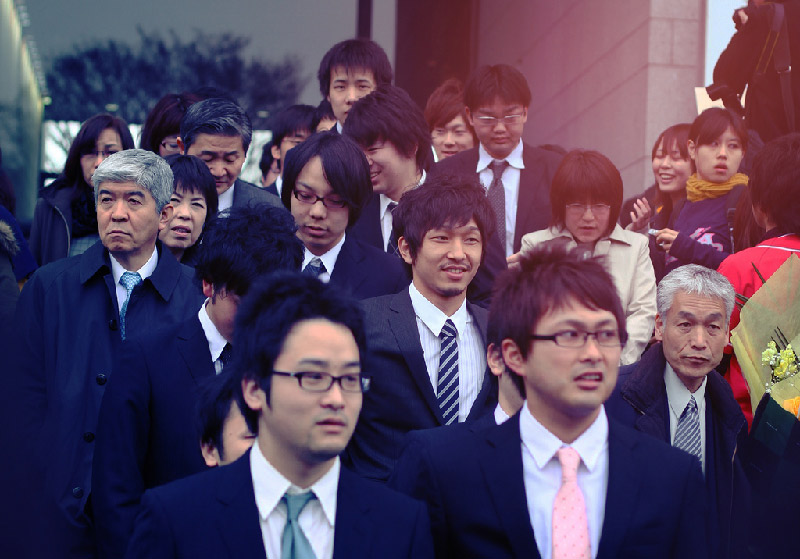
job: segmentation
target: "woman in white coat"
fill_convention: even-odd
[[[626,316],[626,325],[629,337],[621,356],[621,365],[637,362],[652,336],[656,311],[656,284],[646,236],[621,228],[617,222],[623,199],[623,184],[619,171],[608,158],[596,151],[574,150],[565,156],[555,174],[551,185],[550,198],[553,224],[550,228],[526,234],[522,237],[521,253],[546,243],[560,244],[584,252],[587,257],[604,255],[606,267],[615,282]],[[515,262],[519,255],[511,255],[509,263]]]

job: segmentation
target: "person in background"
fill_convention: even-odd
[[[279,175],[274,182],[266,186],[267,191],[281,198],[283,179],[283,164],[287,153],[292,149],[304,141],[314,132],[315,124],[315,108],[308,105],[292,105],[282,110],[274,116],[271,122],[272,137],[271,142],[271,154],[278,161]]]
[[[2,152],[0,148],[0,220],[6,223],[11,229],[15,248],[9,246],[7,253],[12,255],[11,260],[12,270],[18,286],[17,292],[14,297],[14,302],[25,282],[37,268],[36,260],[25,238],[21,227],[15,216],[16,204],[16,195],[14,187],[8,175],[2,167]]]
[[[227,371],[210,379],[202,388],[198,397],[197,408],[197,423],[202,455],[208,467],[224,466],[236,461],[252,446],[256,437],[251,431],[241,410],[242,405],[238,383],[239,377],[231,372]]]
[[[478,143],[477,135],[467,119],[463,95],[463,87],[460,81],[456,79],[448,79],[435,89],[428,99],[424,112],[425,118],[432,136],[432,144],[436,161],[472,148]]]
[[[91,117],[84,122],[70,147],[62,174],[51,184],[42,190],[35,209],[30,235],[30,247],[40,266],[68,256],[81,254],[99,239],[95,204],[95,194],[91,184],[91,178],[98,165],[111,155],[134,147],[134,143],[126,122],[120,118],[109,114],[99,114]]]
[[[204,226],[217,215],[218,197],[214,179],[204,162],[197,157],[177,154],[165,157],[171,168],[174,178],[172,195],[169,204],[173,209],[171,217],[159,234],[159,238],[178,261],[192,266],[196,259],[196,247],[201,237]]]
[[[177,141],[180,131],[180,123],[189,106],[203,99],[195,93],[183,92],[178,94],[174,93],[168,93],[157,102],[148,114],[141,130],[139,144],[141,149],[151,151],[163,157],[181,153]]]
[[[588,257],[602,255],[619,293],[626,319],[628,340],[621,354],[621,364],[637,362],[651,338],[656,312],[656,284],[646,236],[622,229],[617,223],[623,195],[623,185],[620,173],[610,160],[597,151],[575,150],[566,155],[553,176],[550,197],[553,225],[548,229],[526,234],[522,239],[521,254],[538,246],[558,244],[577,249]],[[509,262],[517,262],[518,256],[509,257]]]
[[[327,99],[323,99],[316,108],[315,113],[314,120],[317,124],[314,131],[317,132],[330,130],[336,126],[337,121],[330,103]]]
[[[272,143],[271,141],[264,144],[262,148],[262,154],[259,163],[259,167],[261,171],[261,187],[265,188],[273,184],[280,175],[280,169],[278,160],[272,155]]]

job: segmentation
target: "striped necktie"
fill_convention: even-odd
[[[139,274],[135,272],[126,272],[121,275],[119,282],[126,290],[126,298],[120,310],[120,329],[121,337],[124,341],[126,338],[126,317],[128,305],[133,291],[136,286],[142,283],[143,280]]]
[[[693,395],[692,395],[679,419],[674,440],[673,446],[689,453],[698,458],[702,466],[701,438],[698,407]]]
[[[441,411],[444,422],[447,425],[458,421],[459,401],[458,355],[457,331],[452,320],[447,319],[439,335],[441,342],[440,358],[437,385],[437,402]]]

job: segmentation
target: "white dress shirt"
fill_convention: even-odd
[[[495,422],[498,426],[508,420],[510,416],[505,412],[498,403],[494,411],[494,416]]]
[[[300,488],[294,485],[276,470],[264,457],[257,440],[250,453],[250,464],[256,503],[258,509],[262,536],[267,558],[280,558],[282,538],[287,519],[286,505],[280,501],[285,493],[300,494],[310,490],[318,497],[309,501],[299,514],[298,524],[308,540],[317,559],[332,559],[340,464],[338,456],[328,472],[309,488]]]
[[[224,192],[218,196],[218,213],[231,208],[233,204],[235,183]]]
[[[282,177],[281,175],[277,175],[275,182],[275,185],[277,192],[278,197],[281,197],[283,184]]]
[[[207,298],[198,312],[198,318],[209,345],[209,349],[215,369],[215,374],[221,374],[223,367],[223,363],[219,358],[225,346],[228,342],[220,333],[210,318],[206,309],[206,306],[211,299]]]
[[[525,168],[523,160],[523,144],[521,140],[505,160],[510,164],[503,172],[502,178],[505,194],[506,249],[506,256],[513,254],[513,244],[515,232],[521,169]],[[479,148],[479,157],[476,171],[484,188],[488,191],[493,179],[493,172],[489,166],[493,159],[480,143]]]
[[[143,280],[149,277],[156,269],[158,261],[158,251],[154,246],[153,252],[145,264],[138,270],[126,270],[113,256],[109,251],[112,275],[115,285],[115,293],[118,304],[118,313],[121,309],[127,297],[127,291],[125,287],[120,284],[120,280],[124,272],[129,271],[135,272],[139,274]]]
[[[706,429],[705,412],[706,406],[705,393],[707,378],[703,379],[701,386],[692,394],[678,377],[668,362],[665,368],[664,378],[669,410],[670,444],[674,445],[678,422],[689,401],[691,395],[694,395],[697,406],[699,417],[700,434],[701,464],[703,472],[705,472],[706,456]]]
[[[388,209],[389,204],[396,201],[394,201],[383,194],[379,194],[379,217],[381,224],[381,230],[383,241],[383,247],[386,252],[392,232],[393,219],[392,221],[392,213]],[[426,177],[426,173],[423,169],[420,180],[414,188],[415,188],[424,183]]]
[[[608,421],[603,407],[594,422],[569,446],[550,432],[531,415],[526,402],[521,409],[520,426],[524,482],[530,518],[541,559],[552,559],[552,516],[554,501],[561,484],[561,466],[556,453],[561,447],[570,446],[580,455],[581,461],[578,468],[577,481],[585,500],[592,559],[597,556],[603,522],[608,482]]]
[[[328,283],[330,280],[331,274],[334,269],[339,254],[344,243],[346,234],[343,235],[339,242],[330,249],[330,250],[319,257],[325,267],[325,272],[321,273],[318,277],[321,282]],[[304,249],[304,258],[301,270],[305,269],[312,259],[318,257],[305,248]]]
[[[441,341],[438,337],[447,319],[451,319],[457,331],[458,357],[459,403],[458,422],[465,421],[480,390],[486,373],[486,356],[485,347],[474,319],[466,309],[466,299],[456,312],[449,317],[420,293],[412,282],[408,289],[414,310],[426,367],[435,395],[438,384],[438,371],[441,354]]]

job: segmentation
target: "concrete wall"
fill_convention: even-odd
[[[692,120],[696,114],[693,86],[702,85],[704,38],[704,0],[481,0],[476,0],[477,6],[474,48],[477,65],[504,62],[518,67],[527,77],[534,96],[523,139],[532,144],[554,143],[569,149],[579,147],[600,150],[620,168],[628,197],[640,192],[653,181],[650,165],[650,150],[659,132],[672,124]]]

